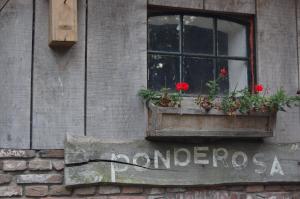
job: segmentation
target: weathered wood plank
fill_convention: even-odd
[[[288,94],[295,95],[298,87],[297,50],[297,45],[295,1],[293,0],[257,0],[257,60],[258,82],[270,88],[271,92],[273,92],[281,87],[286,90]],[[277,114],[277,126],[275,130],[275,137],[269,141],[276,142],[300,142],[300,136],[299,132],[300,126],[300,112],[299,108],[294,108],[285,113],[281,112]]]
[[[0,89],[1,93],[0,98],[0,148],[23,148],[25,149],[30,147],[30,116],[31,74],[31,61],[32,39],[32,29],[33,9],[32,0],[10,0],[0,14]]]
[[[234,12],[248,14],[255,14],[255,0],[206,0],[204,6],[205,10],[209,10],[227,12]]]
[[[78,28],[79,42],[70,49],[51,49],[48,45],[48,36],[47,32],[48,28],[48,0],[40,0],[36,1],[35,34],[34,58],[33,91],[33,148],[63,148],[63,140],[65,133],[70,132],[80,135],[84,135],[84,94],[85,60],[85,0],[78,0]]]
[[[49,45],[52,46],[71,46],[76,43],[78,38],[77,29],[77,0],[50,0],[49,3]]]
[[[300,0],[296,0],[297,11],[296,15],[297,13],[297,31],[298,45],[297,43],[298,47],[297,45],[298,49],[298,91],[300,91]]]
[[[88,41],[87,64],[87,135],[92,135],[106,139],[134,139],[144,137],[146,125],[143,105],[137,95],[138,90],[143,86],[146,86],[147,76],[147,64],[146,60],[147,42],[147,5],[146,0],[89,0],[88,13]]]
[[[148,3],[150,5],[155,5],[162,6],[173,7],[186,8],[199,9],[203,9],[203,0],[169,0],[149,0]]]
[[[160,137],[164,139],[168,138],[169,140],[181,138],[193,141],[197,137],[264,137],[269,137],[273,136],[274,120],[276,120],[276,114],[272,113],[242,114],[241,113],[234,116],[229,116],[217,110],[213,110],[212,113],[208,113],[203,110],[181,107],[182,108],[168,107],[159,107],[149,103],[148,117],[147,138],[152,138],[159,139]]]
[[[241,184],[256,183],[287,182],[300,182],[300,143],[288,144],[267,144],[260,142],[255,143],[238,141],[226,142],[219,142],[200,144],[185,144],[150,142],[145,141],[105,143],[92,137],[80,137],[68,136],[66,141],[65,150],[65,185],[85,185],[97,183],[152,185],[170,186],[175,185],[191,186],[196,185],[213,185],[243,183]]]

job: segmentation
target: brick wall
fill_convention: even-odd
[[[16,150],[2,149],[0,152],[0,198],[24,198],[63,199],[79,198],[96,199],[159,199],[167,198],[172,199],[200,199],[204,198],[223,199],[261,199],[265,198],[272,199],[300,199],[300,182],[296,184],[248,185],[201,187],[186,188],[178,187],[167,188],[155,187],[139,187],[117,186],[95,186],[72,188],[66,188],[63,184],[63,171],[64,165],[63,154],[63,150],[41,150],[37,151],[31,150]]]

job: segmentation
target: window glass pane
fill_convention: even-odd
[[[220,82],[221,92],[222,93],[229,92],[227,91],[241,90],[247,87],[248,87],[248,73],[247,69],[248,63],[247,61],[233,60],[229,60],[221,59],[223,60],[218,60],[217,67],[217,71],[219,74],[220,69],[224,67],[227,69],[228,73],[228,77],[227,79]]]
[[[214,76],[214,72],[213,61],[212,59],[205,59],[197,58],[185,57],[183,61],[184,61],[183,66],[183,80],[188,83],[190,84],[190,88],[188,92],[186,93],[203,94],[207,94],[208,92],[208,88],[207,90],[206,83],[210,80],[212,80]]]
[[[217,26],[218,30],[218,54],[220,55],[235,56],[243,57],[247,57],[246,33],[246,27],[243,25],[233,22],[222,20],[218,20]]]
[[[211,18],[204,17],[188,16],[184,16],[183,19],[184,28],[183,29],[183,52],[196,53],[209,54],[213,54],[214,50],[213,33],[213,19]]]
[[[179,57],[174,56],[154,55],[148,55],[148,88],[156,90],[160,90],[165,87],[169,88],[172,90],[170,91],[175,91],[175,87],[176,83],[180,81],[180,77],[179,72],[180,72],[179,65]]]
[[[168,15],[164,16],[158,16],[150,17],[148,20],[148,48],[151,50],[161,51],[165,51],[178,52],[179,50],[179,39],[180,25],[179,25],[180,18],[178,15],[174,15],[166,16]]]

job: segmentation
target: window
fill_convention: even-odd
[[[229,16],[205,14],[177,13],[163,13],[159,12],[150,13],[148,19],[148,88],[159,90],[164,87],[170,88],[173,92],[175,89],[175,84],[180,81],[184,81],[190,83],[190,88],[187,94],[207,94],[206,82],[217,78],[220,68],[225,67],[228,71],[228,78],[220,82],[221,94],[235,89],[240,90],[246,87],[251,87],[255,81],[254,77],[253,26],[253,21],[252,17],[246,16]]]

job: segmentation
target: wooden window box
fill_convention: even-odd
[[[220,111],[213,109],[207,113],[199,108],[189,108],[159,107],[149,103],[148,106],[148,118],[147,139],[158,140],[162,140],[166,139],[169,140],[173,138],[181,138],[193,140],[196,138],[205,137],[218,137],[241,138],[261,138],[273,136],[273,128],[275,125],[276,117],[276,113],[265,113],[257,112],[249,114],[242,114],[238,113],[234,116],[227,115]]]

